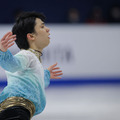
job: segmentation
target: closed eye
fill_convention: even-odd
[[[41,28],[44,28],[45,24],[43,22],[41,25]]]
[[[42,25],[41,28],[44,28],[44,25]]]

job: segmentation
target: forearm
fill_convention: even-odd
[[[0,66],[7,71],[11,72],[15,72],[19,70],[20,68],[21,70],[21,66],[20,62],[17,58],[13,56],[11,52],[8,50],[5,52],[0,51]]]
[[[50,82],[50,71],[46,69],[45,71],[44,69],[44,76],[45,88],[49,86]]]

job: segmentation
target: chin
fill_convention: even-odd
[[[48,46],[50,42],[46,43],[48,44],[45,44],[44,48]]]
[[[50,43],[50,40],[48,40],[47,47]]]
[[[47,47],[50,43],[50,42],[46,45]]]

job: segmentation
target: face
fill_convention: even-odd
[[[50,32],[49,34],[50,29],[46,27],[44,23],[41,19],[37,18],[36,19],[36,24],[34,30],[35,28],[34,38],[35,40],[34,41],[35,45],[38,50],[42,50],[44,48],[49,44],[50,40],[49,41],[50,37],[49,39]]]

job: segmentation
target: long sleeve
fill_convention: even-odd
[[[17,96],[19,96],[29,100],[34,104],[36,109],[34,115],[36,115],[42,112],[44,109],[46,105],[45,86],[47,87],[49,85],[50,79],[50,74],[48,70],[43,71],[45,70],[39,60],[35,54],[28,50],[23,50],[19,51],[16,55],[13,56],[9,50],[5,52],[0,51],[0,66],[2,66],[6,71],[6,72],[7,78],[7,85],[4,89],[0,95],[0,103],[4,101],[6,99],[10,97]],[[7,72],[7,71],[11,71],[9,72]],[[45,75],[44,73],[45,71]]]
[[[28,58],[24,55],[19,55],[13,56],[11,52],[8,50],[5,52],[0,51],[0,66],[7,71],[12,72],[20,71],[25,69],[28,65]]]
[[[49,86],[50,82],[50,74],[49,70],[45,69],[47,70],[44,70],[44,76],[45,88]]]

